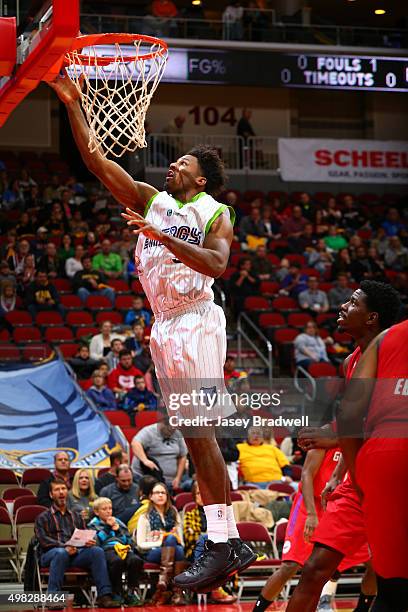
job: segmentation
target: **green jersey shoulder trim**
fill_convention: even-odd
[[[158,192],[152,196],[147,203],[144,212],[144,216],[145,218],[154,200],[159,194],[159,192]]]
[[[233,208],[224,204],[222,205],[220,205],[220,206],[209,220],[206,225],[205,230],[205,235],[207,235],[214,221],[227,209],[230,211],[230,218],[232,225],[234,225],[235,219],[235,212]]]

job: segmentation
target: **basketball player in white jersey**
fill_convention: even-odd
[[[213,419],[235,413],[235,407],[225,390],[223,372],[226,350],[225,316],[221,308],[214,304],[211,284],[226,270],[233,233],[233,212],[212,197],[222,190],[225,178],[223,165],[215,150],[200,145],[171,164],[166,177],[165,191],[159,192],[151,185],[135,181],[116,163],[106,159],[97,151],[91,153],[88,148],[89,128],[80,106],[79,95],[69,78],[60,77],[51,85],[65,104],[76,143],[86,165],[126,209],[123,215],[138,237],[135,257],[140,279],[155,315],[151,336],[151,350],[158,378],[169,413],[179,416],[181,426],[184,419],[199,416]],[[204,554],[187,570],[175,577],[178,586],[206,592],[225,582],[226,578],[249,566],[257,557],[239,538],[231,505],[229,477],[211,425],[198,428],[182,429],[196,472],[207,520],[208,541]],[[178,406],[175,413],[170,401],[177,394],[201,393],[205,395]]]

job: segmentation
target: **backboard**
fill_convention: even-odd
[[[79,33],[79,0],[32,0],[28,15],[21,24],[17,31],[15,51],[7,44],[1,42],[6,40],[10,41],[14,27],[11,21],[6,23],[4,17],[0,20],[0,68],[4,74],[0,76],[0,127],[4,124],[11,113],[30,92],[36,88],[41,81],[52,81],[60,71],[65,53]],[[14,69],[11,65],[15,62]]]

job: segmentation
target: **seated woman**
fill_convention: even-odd
[[[192,488],[193,499],[196,504],[196,507],[184,513],[183,530],[185,546],[185,554],[187,559],[193,562],[204,552],[204,544],[207,539],[207,522],[203,507],[203,504],[197,481],[194,481]],[[237,600],[237,596],[230,595],[221,587],[210,592],[210,603],[231,604]]]
[[[100,497],[94,503],[93,510],[96,516],[89,522],[88,527],[96,530],[96,544],[104,549],[113,593],[112,599],[128,606],[142,605],[137,591],[140,575],[143,569],[143,559],[134,552],[131,537],[126,525],[112,515],[112,501],[108,498]],[[126,598],[123,593],[122,578],[124,572],[127,576],[127,583],[128,589]]]
[[[146,513],[141,515],[137,525],[136,540],[138,549],[148,562],[160,564],[160,573],[156,591],[151,602],[157,605],[163,605],[170,600],[171,604],[176,606],[185,603],[182,590],[175,586],[171,587],[172,577],[182,572],[185,568],[182,529],[181,520],[176,508],[172,505],[168,490],[165,484],[157,483],[153,488],[149,497],[150,503]]]
[[[317,325],[315,321],[311,320],[306,323],[303,333],[302,331],[294,340],[295,358],[296,366],[300,366],[307,370],[312,363],[329,362],[325,343],[319,335]],[[327,337],[326,342],[332,341],[330,337]]]
[[[87,469],[78,469],[74,476],[72,487],[68,495],[67,505],[70,510],[75,510],[81,513],[85,520],[89,519],[93,506],[93,504],[97,497],[95,492],[93,475],[91,471]]]

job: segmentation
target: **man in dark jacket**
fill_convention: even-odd
[[[59,294],[53,285],[49,283],[47,274],[48,273],[42,270],[38,270],[35,279],[27,288],[25,295],[25,301],[28,309],[34,320],[38,312],[43,311],[59,311],[63,317],[65,314],[65,308],[60,303]]]
[[[50,507],[52,503],[50,495],[50,484],[52,480],[57,479],[61,480],[65,483],[68,490],[71,488],[71,482],[69,473],[70,469],[70,459],[68,453],[61,451],[54,454],[54,469],[50,478],[41,482],[37,494],[37,500],[39,505]]]
[[[83,269],[76,272],[73,278],[73,289],[84,303],[90,295],[106,296],[114,306],[115,298],[115,293],[113,289],[105,284],[106,282],[105,276],[99,271],[92,268],[92,258],[88,255],[84,255],[82,258],[82,263]]]

